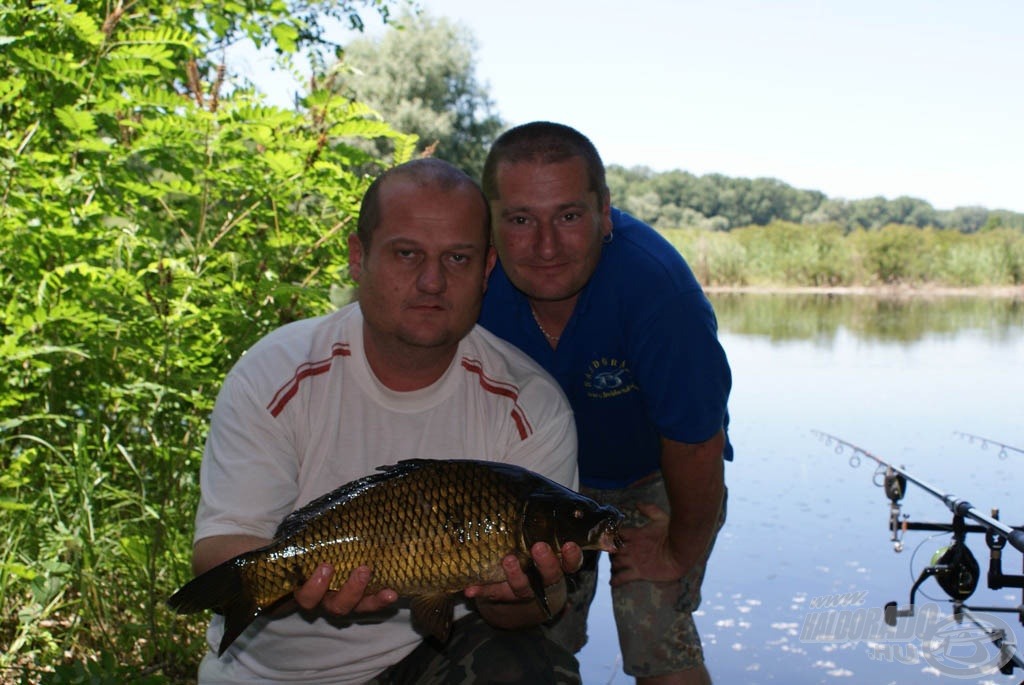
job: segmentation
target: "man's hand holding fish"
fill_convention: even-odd
[[[381,611],[398,600],[398,593],[388,587],[373,594],[366,594],[367,588],[372,578],[372,569],[366,565],[358,566],[351,573],[339,590],[330,590],[330,584],[334,574],[334,569],[330,564],[324,563],[319,566],[310,579],[293,593],[298,605],[308,612],[318,608],[331,615],[340,616],[352,613],[372,613]]]
[[[501,561],[507,577],[507,582],[471,586],[465,590],[466,597],[476,599],[476,605],[482,616],[492,625],[499,628],[508,629],[533,625],[550,617],[536,600],[536,595],[528,577],[515,555],[508,555]],[[560,559],[546,542],[536,542],[530,550],[534,565],[542,580],[550,616],[558,615],[564,607],[566,599],[565,575],[576,572],[582,564],[582,552],[578,544],[569,542],[562,545]]]

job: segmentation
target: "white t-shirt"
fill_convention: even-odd
[[[514,463],[538,472],[568,487],[577,488],[576,434],[570,407],[557,383],[523,352],[477,325],[460,343],[453,364],[432,386],[413,392],[393,392],[382,385],[373,374],[363,352],[362,315],[357,303],[329,315],[288,324],[264,337],[243,356],[226,377],[214,409],[201,468],[201,499],[197,514],[195,540],[217,535],[249,534],[270,539],[284,516],[319,496],[385,465],[409,458],[468,458]],[[215,654],[223,632],[223,617],[214,615],[207,636],[211,649],[200,666],[199,683],[243,682],[363,683],[410,653],[423,638],[412,629],[408,609],[402,609],[384,622],[354,624],[322,617],[309,621],[296,614],[272,620],[258,618],[219,659]]]

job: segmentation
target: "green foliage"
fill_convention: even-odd
[[[445,18],[434,18],[423,12],[416,15],[404,13],[397,24],[378,39],[361,38],[353,41],[346,47],[341,61],[336,67],[336,89],[347,96],[369,104],[397,129],[418,136],[423,149],[461,168],[475,178],[480,177],[487,150],[505,125],[495,112],[486,87],[478,82],[475,75],[474,40],[465,28]],[[389,149],[388,145],[378,143],[374,149],[380,154]]]
[[[807,287],[924,285],[962,287],[1024,285],[1024,233],[1009,229],[995,229],[972,234],[902,225],[889,225],[874,231],[860,229],[848,234],[835,224],[807,225],[784,222],[774,222],[766,226],[747,226],[727,232],[710,232],[698,229],[675,229],[660,232],[685,256],[701,283],[710,286],[772,286]]]
[[[345,277],[345,240],[369,180],[359,169],[389,164],[358,149],[357,141],[384,136],[396,139],[397,162],[408,158],[413,143],[381,122],[367,107],[318,89],[294,112],[264,106],[256,93],[237,86],[223,70],[205,67],[211,45],[245,36],[288,52],[317,37],[308,21],[313,5],[253,2],[244,5],[194,1],[129,5],[45,0],[0,12],[0,33],[8,43],[0,57],[0,323],[0,371],[6,380],[0,401],[0,554],[0,673],[22,673],[25,682],[121,682],[158,672],[173,680],[193,672],[207,618],[176,619],[162,602],[188,576],[198,468],[208,415],[224,373],[253,341],[284,322],[329,311],[331,288]],[[325,12],[352,12],[350,3],[328,3]]]
[[[774,222],[766,226],[749,226],[730,232],[750,257],[746,265],[750,281],[756,283],[779,281],[796,286],[834,286],[850,280],[850,256],[840,228],[834,225],[805,226],[788,222]]]
[[[59,665],[43,674],[39,681],[41,685],[122,685],[129,682],[133,685],[161,685],[167,682],[167,678],[157,674],[139,674],[135,669],[121,665],[113,654],[104,651],[97,660],[81,661]],[[28,674],[22,681],[28,681]]]
[[[851,238],[857,247],[863,270],[874,280],[882,284],[913,283],[923,281],[925,276],[927,253],[919,249],[921,230],[913,227],[898,225],[889,225],[877,231],[856,231]]]
[[[685,258],[702,284],[710,286],[735,285],[749,285],[748,255],[746,248],[731,235],[726,233],[687,229],[673,229],[660,232]]]

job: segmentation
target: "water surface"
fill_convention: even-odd
[[[950,535],[909,531],[903,553],[895,554],[888,529],[889,503],[881,489],[872,484],[873,466],[865,459],[857,469],[849,465],[850,449],[838,454],[811,432],[828,431],[906,469],[917,477],[986,511],[998,506],[1005,522],[1024,524],[1024,455],[988,448],[954,433],[959,430],[1024,448],[1024,306],[1015,301],[968,298],[897,301],[854,296],[729,295],[713,297],[725,346],[735,375],[730,407],[736,460],[727,466],[730,517],[718,540],[704,586],[704,601],[697,618],[711,674],[717,683],[929,683],[958,674],[957,664],[919,658],[914,641],[813,641],[806,629],[823,597],[855,599],[864,611],[894,600],[905,606],[913,580]],[[585,683],[632,683],[622,672],[605,583],[591,619],[591,641],[580,655]],[[911,485],[902,508],[915,521],[950,521],[951,515],[943,503]],[[1017,607],[1021,602],[1021,590],[987,590],[984,577],[969,604]],[[949,615],[949,604],[933,579],[925,583],[917,600]],[[997,673],[963,680],[981,683],[1020,683],[1024,673],[1018,669],[1012,677]],[[968,538],[984,574],[988,567],[988,549],[979,535]],[[1007,547],[1004,572],[1021,573],[1021,554]],[[1024,643],[1024,630],[1014,613],[1000,616]]]

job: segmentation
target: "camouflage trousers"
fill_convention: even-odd
[[[685,576],[678,581],[666,582],[637,581],[612,589],[612,603],[622,656],[624,672],[635,677],[649,677],[697,668],[704,663],[701,641],[692,615],[701,603],[701,589],[707,561],[717,538],[717,528],[703,559]],[[587,618],[597,585],[599,552],[586,552],[583,567],[570,587],[566,610],[557,620],[546,626],[551,639],[574,653],[582,649],[587,640]],[[670,507],[662,478],[658,478],[628,489],[602,490],[583,487],[580,492],[603,504],[613,504],[625,514],[624,526],[638,527],[649,521],[637,509],[637,503],[653,503],[667,511]],[[726,503],[724,497],[718,524],[718,530],[725,523]]]
[[[454,623],[450,637],[443,647],[429,638],[404,659],[375,677],[368,685],[450,685],[491,684],[532,685],[537,684],[580,685],[579,665],[575,657],[547,638],[540,628],[509,631],[493,628],[476,613],[472,613]]]

